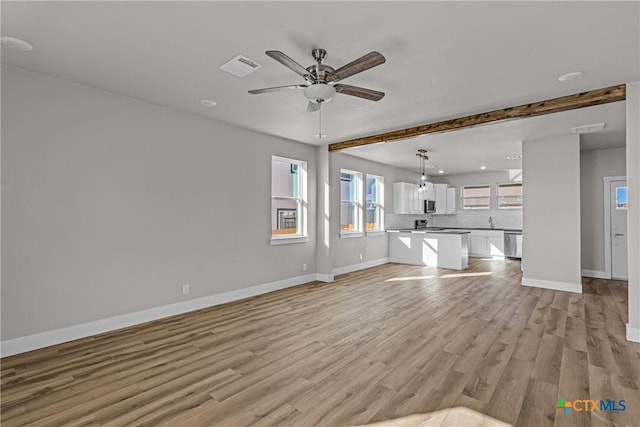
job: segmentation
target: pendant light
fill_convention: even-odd
[[[419,188],[419,192],[423,192],[426,191],[426,178],[427,180],[426,172],[425,161],[430,158],[426,155],[427,150],[423,149],[418,149],[416,155],[419,159],[419,169],[420,179]]]

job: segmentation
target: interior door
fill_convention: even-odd
[[[627,183],[625,179],[619,181],[611,181],[610,185],[611,239],[611,274],[613,279],[628,279],[627,240]]]

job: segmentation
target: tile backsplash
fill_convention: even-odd
[[[503,209],[493,209],[489,210],[458,210],[455,215],[432,215],[432,220],[429,221],[432,226],[439,227],[489,227],[489,217],[492,217],[496,228],[500,228],[521,229],[523,221],[522,218],[522,209],[513,209],[509,210]]]
[[[403,214],[385,214],[385,225],[386,229],[401,229],[414,228],[416,219],[428,219],[430,227],[432,224],[432,216],[434,215],[428,214],[417,215]]]
[[[428,225],[435,227],[489,227],[489,217],[492,217],[496,228],[522,229],[522,209],[505,210],[490,209],[492,210],[457,210],[456,214],[442,215],[425,214],[421,215],[387,214],[385,216],[386,229],[414,228],[415,219],[428,219]]]

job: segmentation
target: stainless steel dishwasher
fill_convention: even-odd
[[[505,257],[512,258],[517,258],[521,259],[522,255],[522,231],[504,231],[504,241]]]

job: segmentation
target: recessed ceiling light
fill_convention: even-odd
[[[522,159],[522,155],[520,154],[516,154],[518,155],[512,155],[505,157],[509,160],[518,160]]]
[[[316,137],[320,139],[328,137],[327,136],[327,134],[322,133],[320,134],[316,134]]]
[[[214,107],[218,104],[215,101],[207,99],[203,99],[199,101],[201,105],[207,107]]]
[[[480,168],[482,170],[486,170],[487,168],[487,166],[485,165],[481,165]]]
[[[1,43],[6,46],[12,49],[25,52],[31,51],[34,49],[31,44],[23,40],[14,37],[6,36],[1,36]]]
[[[580,71],[576,71],[565,74],[564,74],[558,77],[558,81],[563,82],[564,82],[581,78],[584,74],[584,72]]]
[[[439,174],[443,174],[444,172],[444,170],[439,170],[438,172]]]

